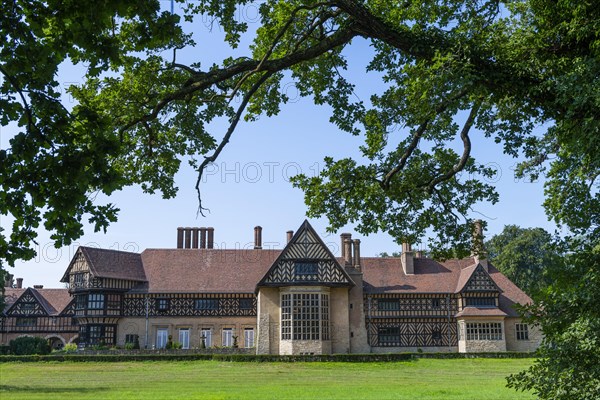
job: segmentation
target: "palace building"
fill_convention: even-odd
[[[476,256],[464,259],[439,262],[412,251],[410,244],[403,244],[401,257],[360,257],[360,240],[341,234],[342,255],[337,259],[306,220],[296,232],[288,231],[286,245],[282,250],[262,249],[262,227],[255,227],[253,249],[215,249],[213,228],[178,228],[176,249],[147,249],[139,254],[80,246],[61,279],[69,289],[20,288],[5,288],[7,299],[0,329],[0,344],[19,336],[36,335],[51,339],[56,348],[68,342],[77,342],[82,346],[102,345],[119,346],[135,342],[148,349],[164,348],[170,338],[184,348],[237,347],[254,348],[257,354],[316,354],[425,351],[448,352],[534,351],[542,336],[536,328],[521,321],[516,305],[528,303],[532,300],[486,260]]]

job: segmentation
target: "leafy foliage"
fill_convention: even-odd
[[[493,237],[485,243],[485,247],[491,260],[498,269],[520,288],[530,295],[534,295],[547,287],[552,281],[549,275],[549,270],[556,269],[561,261],[561,255],[554,244],[553,237],[541,228],[521,228],[515,225],[507,225],[501,233]]]
[[[23,336],[10,341],[9,346],[11,354],[16,355],[29,355],[33,354],[44,355],[51,353],[51,347],[46,339],[38,337]]]

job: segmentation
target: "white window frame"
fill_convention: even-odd
[[[188,328],[180,328],[179,331],[179,342],[182,346],[182,349],[189,349],[190,347],[190,329]]]
[[[254,333],[254,328],[245,328],[244,331],[244,347],[246,348],[250,348],[254,347],[255,334]]]
[[[202,336],[204,336],[205,340],[205,344],[206,348],[208,348],[212,346],[212,329],[210,328],[203,328],[201,329],[200,338],[200,346],[202,342]]]
[[[167,328],[158,328],[156,332],[156,349],[165,349],[167,344],[168,338],[169,333]]]
[[[222,347],[232,347],[233,345],[233,329],[231,328],[223,328],[222,331]]]

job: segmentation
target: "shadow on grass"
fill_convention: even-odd
[[[0,385],[0,392],[6,391],[7,392],[20,392],[27,393],[25,392],[46,393],[95,393],[110,390],[106,388],[101,388],[93,387],[95,388],[73,387],[54,387],[40,386],[30,387],[28,386],[24,387],[8,385]]]

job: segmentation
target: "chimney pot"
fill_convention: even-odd
[[[354,246],[353,248],[354,258],[353,256],[354,262],[354,266],[357,270],[361,271],[360,247],[360,240],[358,239],[354,239],[353,242]]]
[[[214,228],[212,227],[208,227],[207,230],[207,248],[209,249],[213,249],[214,245]]]
[[[23,284],[23,278],[16,278],[16,288],[21,289]]]
[[[262,227],[260,226],[256,226],[254,229],[254,249],[262,249]]]
[[[352,256],[352,240],[347,238],[344,242],[344,261],[346,266],[351,266],[352,264],[353,257]]]
[[[286,232],[287,236],[287,242],[288,244],[291,240],[293,236],[294,232],[293,230],[290,230]]]
[[[205,227],[201,227],[200,230],[200,248],[204,249],[206,248],[207,230]]]
[[[5,278],[4,287],[11,288],[13,287],[14,282],[13,277],[15,277],[11,274],[6,274]]]
[[[178,227],[177,230],[177,248],[183,248],[184,234],[184,228],[182,227]]]
[[[192,228],[192,234],[193,232],[192,239],[192,248],[197,249],[199,245],[199,228],[195,227],[196,228]]]
[[[351,234],[349,233],[342,233],[341,235],[340,233],[341,245],[341,258],[345,260],[346,260],[346,250],[345,241],[351,239]]]
[[[33,285],[33,288],[38,289],[43,289],[43,285]]]
[[[187,227],[184,229],[185,235],[185,248],[189,249],[190,247],[191,249],[191,237],[192,229],[191,227]]]

